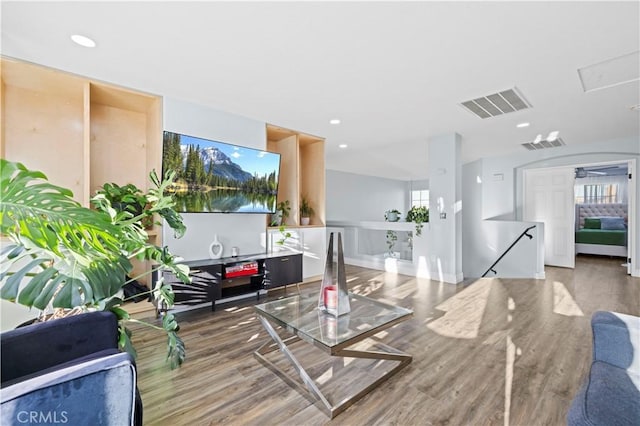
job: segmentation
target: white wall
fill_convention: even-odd
[[[408,182],[377,177],[367,176],[331,170],[326,170],[326,211],[327,221],[384,221],[384,214],[386,210],[396,209],[402,212],[402,220],[406,215],[410,202],[408,191]]]
[[[443,277],[444,282],[457,283],[463,280],[462,265],[462,213],[461,166],[460,154],[461,144],[461,137],[457,133],[452,133],[433,138],[429,142],[429,149],[428,162],[430,189],[429,200],[429,222],[430,226],[429,259],[429,266],[432,276],[436,275],[434,271]]]
[[[168,246],[171,252],[188,260],[200,259],[209,257],[208,249],[216,233],[224,248],[223,256],[230,256],[231,246],[238,247],[240,254],[248,254],[264,252],[264,236],[266,229],[266,214],[184,213],[183,218],[188,231],[181,239],[174,239],[171,229],[167,226],[163,226],[163,243]],[[173,99],[164,98],[164,130],[170,131],[187,135],[261,149],[266,148],[266,123],[202,106]]]

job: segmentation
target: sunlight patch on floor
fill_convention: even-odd
[[[436,307],[436,309],[446,312],[445,315],[428,324],[427,327],[439,334],[448,337],[471,339],[477,337],[493,281],[490,279],[480,279]]]
[[[563,283],[554,280],[553,285],[554,303],[553,312],[560,315],[569,316],[584,316],[583,312],[580,308]]]
[[[383,281],[373,279],[368,281],[367,285],[358,285],[354,286],[350,289],[353,293],[361,295],[366,296],[374,292],[382,287],[384,283]]]
[[[385,259],[385,271],[391,273],[398,273],[397,260],[397,259],[389,257]]]
[[[511,405],[512,386],[513,378],[514,365],[516,352],[516,348],[510,336],[507,336],[506,343],[506,356],[505,379],[505,393],[504,416],[504,425],[509,426],[509,420]]]
[[[333,374],[333,368],[329,367],[324,373],[315,380],[319,385],[325,384],[326,382],[332,378]]]

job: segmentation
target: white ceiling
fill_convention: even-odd
[[[576,69],[640,50],[640,2],[295,2],[60,2],[2,2],[2,54],[15,57],[137,89],[194,102],[327,138],[327,168],[405,180],[426,178],[427,141],[434,135],[456,132],[462,135],[462,162],[525,150],[519,145],[557,129],[568,146],[621,138],[640,138],[639,113],[629,107],[640,103],[639,81],[587,93],[583,91]],[[458,106],[462,102],[516,86],[534,108],[483,120]],[[79,47],[68,39],[73,32],[91,36],[99,45],[93,49]],[[515,124],[526,121],[532,125],[520,130]],[[341,125],[329,125],[331,118],[340,118]]]

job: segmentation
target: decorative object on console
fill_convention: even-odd
[[[237,257],[239,254],[239,248],[237,247],[232,247],[231,250],[231,256],[233,257]]]
[[[219,242],[217,233],[214,235],[214,239],[213,241],[209,247],[209,254],[211,259],[218,259],[222,257],[224,246]]]
[[[341,233],[338,233],[338,246],[337,275],[336,284],[333,280],[333,267],[334,251],[333,238],[334,234],[332,231],[329,241],[325,269],[319,296],[318,305],[318,309],[334,316],[340,316],[350,312],[350,306],[348,290],[346,282],[346,278]]]
[[[310,205],[308,200],[303,196],[301,199],[300,212],[301,218],[300,216],[301,225],[305,226],[309,225],[310,221],[310,217],[314,214],[314,210]]]
[[[249,276],[257,274],[259,269],[257,261],[247,261],[228,266],[225,267],[225,278],[231,278],[245,276]]]

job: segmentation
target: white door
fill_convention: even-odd
[[[575,264],[574,186],[575,174],[574,167],[566,168],[538,169],[525,170],[524,177],[525,190],[524,203],[524,221],[544,222],[545,258],[545,265],[574,268]]]
[[[627,274],[632,274],[636,263],[636,258],[635,254],[637,249],[635,237],[636,233],[636,229],[640,224],[636,221],[638,217],[637,213],[636,194],[637,175],[636,172],[636,163],[634,159],[628,162],[628,213],[627,248]]]

